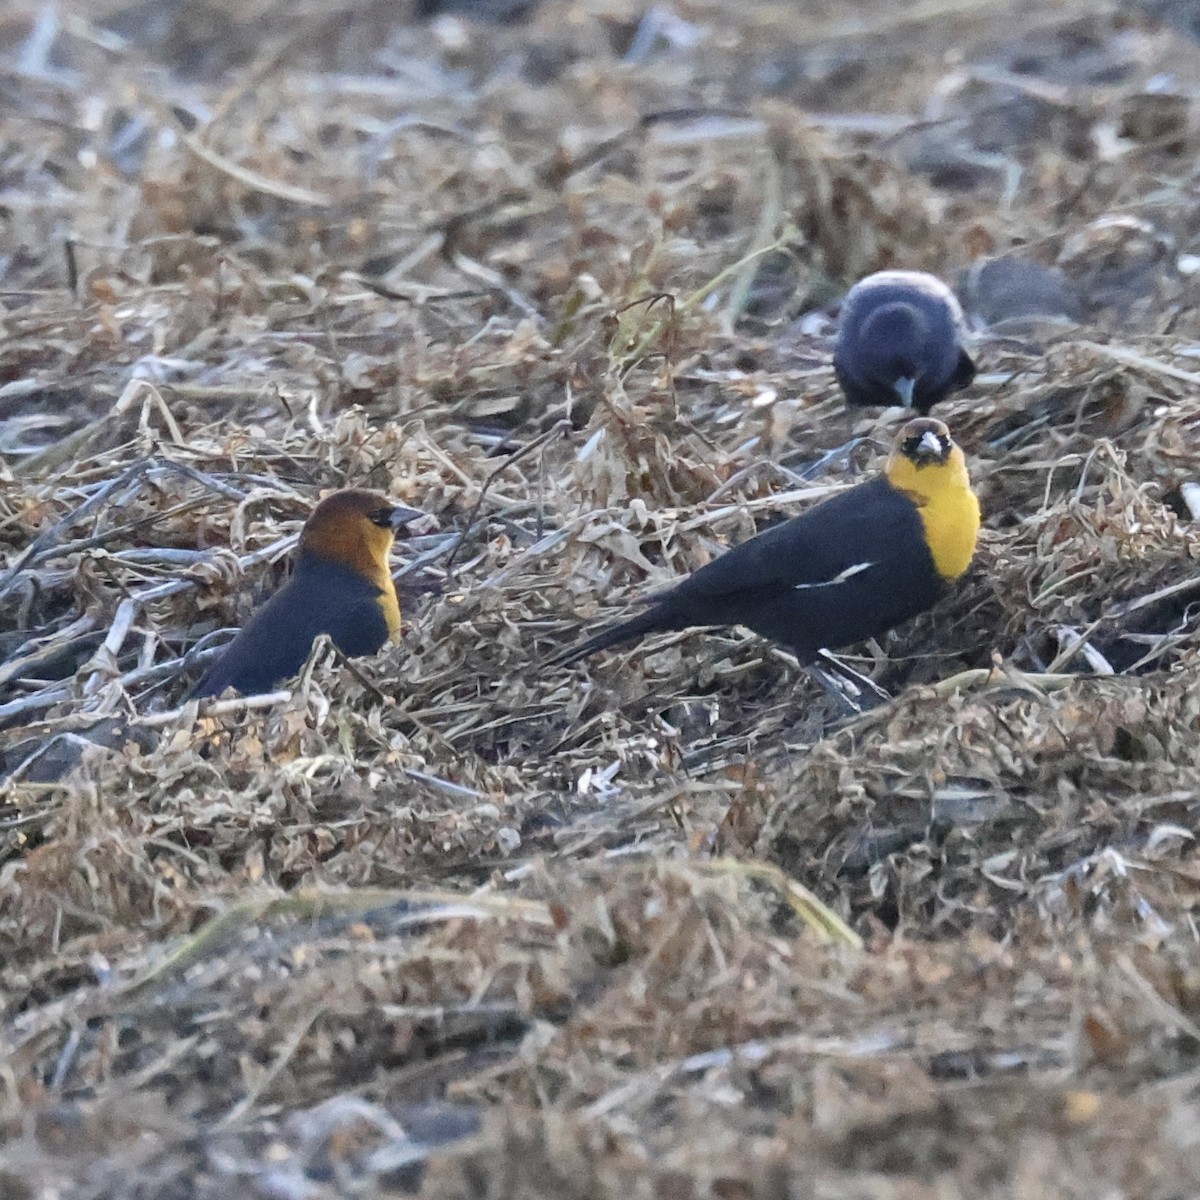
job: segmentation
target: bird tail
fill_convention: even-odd
[[[652,608],[642,614],[604,629],[587,639],[558,653],[548,660],[548,666],[569,666],[600,650],[639,638],[645,634],[670,627],[663,620],[663,614],[656,608]]]

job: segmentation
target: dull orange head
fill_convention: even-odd
[[[343,564],[370,580],[390,579],[388,558],[397,528],[420,515],[418,511],[395,503],[380,493],[359,489],[346,489],[334,493],[321,501],[309,516],[301,535],[298,552]]]
[[[421,516],[420,511],[395,503],[380,493],[359,489],[344,489],[324,498],[314,509],[303,528],[299,544],[300,557],[310,556],[344,565],[377,587],[390,636],[395,639],[400,631],[400,612],[388,561],[396,529]]]

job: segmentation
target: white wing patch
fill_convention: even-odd
[[[806,590],[810,589],[832,587],[845,582],[857,575],[877,565],[873,562],[862,562],[850,566],[844,569],[837,575],[831,579],[814,583],[802,583],[794,585],[794,590]]]

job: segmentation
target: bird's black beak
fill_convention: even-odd
[[[391,511],[391,524],[394,529],[398,529],[427,514],[421,510],[401,505],[394,505]]]
[[[433,517],[421,510],[402,505],[394,505],[391,511],[390,524],[393,532],[398,532],[413,523],[422,520],[434,521]]]

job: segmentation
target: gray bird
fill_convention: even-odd
[[[951,289],[934,276],[922,272],[891,270],[868,275],[851,289],[842,304],[834,356],[834,370],[849,406],[905,406],[924,415],[948,394],[969,385],[975,374],[975,365],[963,346],[966,327],[961,307]]]

